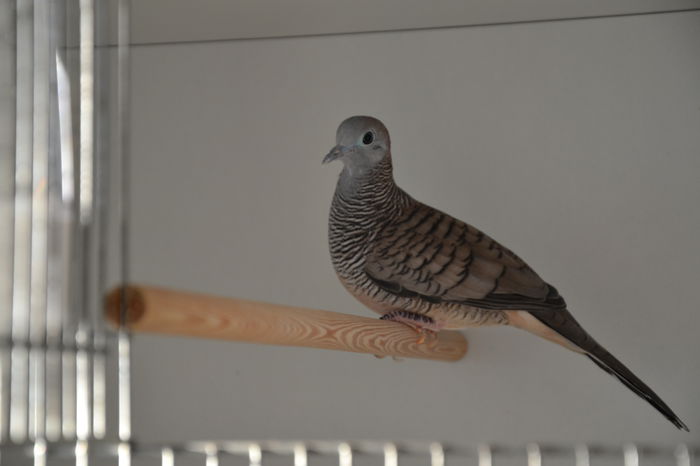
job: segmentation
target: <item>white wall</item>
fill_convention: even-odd
[[[700,182],[700,13],[679,14],[377,35],[134,47],[133,85],[132,274],[135,281],[217,294],[369,315],[337,282],[329,261],[326,240],[327,214],[339,166],[321,166],[321,158],[334,143],[336,124],[355,113],[381,117],[392,132],[397,182],[415,197],[474,224],[516,251],[564,294],[571,310],[593,335],[655,389],[689,425],[693,434],[680,433],[653,409],[584,358],[510,328],[468,330],[471,349],[467,358],[456,364],[415,361],[394,362],[355,354],[154,337],[136,337],[134,351],[134,427],[138,439],[247,438],[411,438],[453,441],[692,441],[700,430],[700,309],[696,295],[700,278]]]
[[[497,23],[507,23],[547,19],[592,17],[608,15],[632,14],[700,8],[700,0],[441,0],[437,3],[423,0],[296,0],[238,0],[234,1],[210,0],[140,0],[132,3],[131,42],[141,44],[290,36],[346,32],[360,32]],[[111,15],[116,15],[118,0],[106,0],[106,5]],[[112,44],[116,44],[116,30],[105,36]]]

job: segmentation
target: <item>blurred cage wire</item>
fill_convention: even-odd
[[[700,449],[685,445],[661,447],[630,444],[616,447],[531,445],[516,447],[489,445],[466,447],[427,442],[339,441],[238,441],[196,442],[169,445],[139,444],[131,436],[130,393],[130,334],[125,330],[108,329],[102,318],[102,298],[109,280],[128,284],[128,176],[129,0],[3,0],[0,9],[0,260],[0,465],[93,464],[117,464],[124,466],[140,461],[166,466],[192,464],[216,466],[236,457],[256,466],[278,459],[285,465],[306,466],[316,458],[324,458],[324,464],[354,465],[369,457],[374,465],[423,464],[443,466],[447,463],[491,466],[509,458],[527,466],[541,466],[552,457],[560,464],[586,466],[602,459],[627,466],[646,464],[670,464],[691,466]]]
[[[128,60],[128,4],[121,0],[110,14],[106,9],[111,3],[92,0],[3,0],[0,4],[1,37],[0,47],[2,156],[0,170],[0,329],[2,340],[0,359],[0,460],[4,465],[9,446],[31,445],[35,464],[45,464],[48,443],[63,441],[76,441],[76,464],[86,464],[89,453],[89,441],[108,439],[108,355],[116,353],[119,373],[116,390],[119,418],[114,441],[127,442],[130,438],[129,399],[129,334],[106,328],[100,312],[108,273],[112,280],[126,281],[125,177],[126,119]],[[97,45],[109,43],[106,32],[117,29],[116,53]],[[108,186],[109,179],[118,179],[117,186]],[[106,266],[114,263],[112,273]],[[107,215],[116,210],[114,219]]]

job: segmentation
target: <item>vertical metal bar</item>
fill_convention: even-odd
[[[492,451],[490,445],[478,445],[478,466],[493,466],[493,458]]]
[[[93,209],[94,161],[94,52],[95,47],[94,38],[94,0],[80,0],[80,42],[79,46],[80,62],[80,167],[79,202],[80,222],[84,225],[89,223],[92,217]]]
[[[96,119],[95,134],[94,190],[93,241],[95,247],[93,251],[94,294],[91,307],[92,311],[93,345],[95,349],[93,356],[93,409],[93,437],[102,439],[106,434],[106,356],[104,352],[107,343],[104,322],[102,315],[102,299],[106,290],[107,237],[108,221],[109,166],[108,161],[110,143],[110,124],[109,111],[110,83],[109,50],[97,48],[95,56],[95,115]],[[108,40],[109,25],[108,8],[106,2],[95,2],[95,44]]]
[[[300,443],[294,446],[294,466],[308,466],[308,453],[306,445],[304,443]]]
[[[398,449],[394,443],[387,443],[384,447],[384,466],[398,466]],[[430,465],[432,465],[432,460]]]
[[[205,446],[205,466],[219,466],[219,452],[217,446],[214,444],[209,444]]]
[[[0,352],[0,374],[2,387],[0,386],[0,442],[4,442],[8,440],[9,436],[10,416],[11,411],[10,406],[10,380],[11,368],[10,351],[9,347],[4,347]]]
[[[85,348],[86,342],[86,338],[83,334],[79,332],[76,337],[79,348],[76,353],[76,436],[78,440],[86,440],[90,438],[91,431],[90,414],[90,360],[89,353]]]
[[[175,466],[175,457],[173,449],[169,447],[165,447],[161,449],[161,466]]]
[[[129,188],[129,105],[130,63],[129,59],[130,23],[130,0],[119,0],[118,5],[117,84],[117,93],[118,159],[118,170],[120,178],[119,195],[120,245],[121,252],[120,261],[121,283],[127,285],[129,276],[129,245],[128,218],[129,206],[128,202]],[[131,403],[130,392],[131,388],[130,371],[130,334],[124,325],[126,321],[126,300],[122,298],[122,306],[120,318],[120,328],[118,336],[119,354],[119,379],[118,383],[119,399],[119,438],[126,443],[131,440]]]
[[[65,253],[67,258],[64,306],[61,316],[62,324],[63,345],[67,348],[76,346],[76,332],[82,305],[80,287],[83,281],[80,240],[81,229],[77,225],[78,209],[76,205],[80,173],[79,168],[79,158],[76,153],[80,138],[79,132],[80,108],[80,63],[77,59],[79,53],[67,47],[63,59],[66,70],[66,93],[63,100],[67,105],[61,106],[62,169],[63,177],[62,184],[66,213],[65,235],[64,240],[67,247]],[[61,375],[62,385],[62,432],[64,439],[76,440],[78,410],[77,399],[77,353],[70,350],[63,350],[62,355]],[[80,43],[80,9],[77,0],[65,0],[65,34],[66,45]]]
[[[87,441],[83,440],[77,440],[75,446],[75,466],[88,466],[89,462],[89,445]]]
[[[59,440],[61,435],[61,356],[58,348],[60,343],[60,332],[58,338],[52,337],[50,326],[47,325],[47,343],[44,361],[45,388],[44,427],[44,432],[45,438],[51,441]],[[47,317],[54,312],[56,306],[50,285],[47,296],[48,300],[47,313]],[[49,278],[50,282],[55,274],[51,272],[55,265],[52,260],[49,269]]]
[[[541,450],[538,444],[534,443],[531,443],[526,446],[527,454],[527,466],[542,466],[542,457]]]
[[[445,453],[442,444],[435,442],[430,445],[431,466],[445,466]]]
[[[61,390],[62,394],[61,406],[62,422],[62,434],[65,439],[74,439],[76,431],[76,367],[75,354],[68,350],[62,352],[61,358],[62,358]]]
[[[47,454],[47,445],[45,440],[41,439],[37,439],[34,443],[33,448],[33,466],[46,466]]]
[[[13,259],[15,158],[9,155],[15,153],[16,113],[16,21],[16,4],[9,1],[0,3],[0,30],[7,32],[0,36],[0,63],[4,63],[0,70],[0,153],[8,155],[0,157],[0,338],[3,342],[0,348],[0,442],[6,441],[9,437],[10,401],[10,348],[7,343],[11,337],[12,315]]]
[[[49,94],[50,84],[49,79],[50,15],[48,0],[34,0],[34,58],[33,137],[33,162],[32,175],[33,179],[32,212],[30,322],[30,338],[29,405],[30,409],[29,424],[29,436],[33,439],[43,439],[45,434],[45,361],[46,323],[48,248],[49,129],[49,117],[50,113]]]
[[[117,450],[118,464],[120,466],[131,466],[131,444],[128,442],[121,442]]]
[[[45,434],[48,441],[55,441],[61,438],[61,368],[62,314],[67,306],[65,300],[68,278],[67,267],[69,260],[66,236],[69,232],[66,227],[70,217],[68,209],[72,200],[72,189],[66,186],[66,178],[72,179],[72,161],[65,163],[66,137],[71,141],[71,136],[65,134],[66,129],[70,130],[70,112],[66,123],[66,110],[70,111],[70,93],[67,74],[59,49],[65,38],[65,3],[61,1],[50,1],[50,52],[48,57],[50,71],[49,166],[49,218],[46,323],[46,407]],[[72,150],[68,153],[72,158]]]
[[[575,447],[575,466],[590,466],[590,451],[588,446],[586,444]]]
[[[639,466],[639,452],[637,446],[634,444],[629,444],[624,446],[624,466]]]
[[[100,336],[93,342],[95,350],[92,363],[93,371],[93,378],[92,383],[93,389],[92,398],[93,402],[92,411],[93,415],[92,422],[92,426],[93,438],[102,439],[106,436],[106,359],[104,351],[105,345],[103,336]]]
[[[118,412],[119,420],[119,439],[126,442],[131,439],[130,396],[130,388],[131,384],[130,377],[130,334],[125,330],[120,330],[118,334],[118,389],[119,407]]]
[[[249,466],[261,466],[262,460],[262,449],[260,445],[256,443],[251,443],[248,448]],[[212,465],[213,466],[217,465]]]
[[[131,447],[130,443],[126,442],[121,442],[118,447],[118,466],[131,466]]]
[[[11,389],[10,438],[17,443],[26,440],[28,431],[28,352],[26,346],[29,330],[31,250],[32,193],[33,111],[33,2],[29,0],[17,0],[17,79],[16,103],[15,200],[12,313]]]
[[[681,444],[676,448],[675,452],[676,466],[691,466],[691,456],[690,451],[687,445]]]
[[[80,29],[79,48],[80,76],[79,84],[80,94],[80,113],[79,117],[80,139],[79,158],[80,162],[78,195],[79,217],[81,228],[81,261],[82,265],[80,318],[76,334],[76,398],[77,418],[76,416],[76,435],[79,440],[87,440],[92,434],[91,396],[92,380],[91,347],[92,342],[90,324],[87,312],[90,305],[90,286],[92,282],[90,266],[90,223],[92,219],[94,174],[94,42],[94,0],[79,0]]]
[[[352,466],[353,459],[352,450],[351,446],[347,443],[342,443],[338,445],[339,466]]]

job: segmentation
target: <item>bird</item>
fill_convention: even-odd
[[[564,300],[555,287],[546,282],[520,257],[475,227],[414,199],[396,184],[393,175],[391,140],[388,130],[380,120],[370,116],[353,116],[343,121],[336,131],[336,144],[323,158],[323,165],[337,160],[343,163],[331,204],[328,225],[328,239],[332,265],[342,285],[365,306],[381,315],[381,319],[406,324],[422,334],[434,334],[440,330],[499,325],[509,325],[529,332],[587,357],[650,404],[679,429],[689,431],[687,426],[655,392],[593,338],[570,313]]]

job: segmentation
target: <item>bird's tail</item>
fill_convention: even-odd
[[[529,313],[546,326],[572,343],[597,365],[605,371],[615,377],[631,390],[650,404],[679,429],[689,431],[687,427],[671,409],[657,394],[622,363],[594,340],[578,323],[567,310],[553,310],[551,311],[533,311]]]

